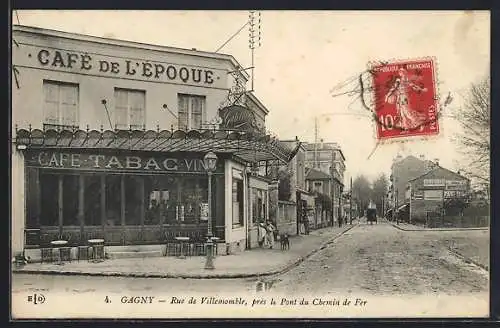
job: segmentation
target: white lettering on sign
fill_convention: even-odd
[[[25,56],[17,57],[15,64],[20,66],[37,67],[42,67],[48,69],[84,74],[162,82],[219,88],[223,89],[227,88],[227,71],[222,68],[214,68],[172,63],[158,62],[146,60],[140,60],[117,57],[111,57],[101,54],[92,54],[69,50],[43,48],[27,44],[23,44],[23,51]]]
[[[425,187],[426,186],[444,186],[445,184],[445,180],[443,179],[424,179],[423,183]]]
[[[41,167],[64,168],[103,169],[115,170],[118,169],[134,169],[162,171],[206,172],[204,161],[198,158],[192,159],[164,158],[149,157],[143,158],[136,156],[101,155],[91,154],[79,154],[52,152],[46,152],[42,151],[27,159],[29,165],[35,165]]]

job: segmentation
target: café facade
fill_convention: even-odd
[[[245,82],[248,76],[232,56],[87,36],[23,26],[13,26],[12,66],[11,223],[12,256],[21,253],[32,258],[41,257],[41,251],[55,240],[65,240],[70,247],[84,246],[89,239],[103,238],[107,251],[128,247],[159,248],[179,236],[189,237],[192,243],[202,243],[206,238],[209,222],[218,241],[219,255],[241,251],[255,243],[250,237],[255,225],[268,216],[268,180],[254,168],[264,168],[275,163],[288,161],[293,154],[276,139],[259,131],[226,129],[218,114],[236,78]],[[204,157],[209,152],[217,154],[217,162],[213,171],[208,170]]]

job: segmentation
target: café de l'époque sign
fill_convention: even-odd
[[[162,155],[148,156],[126,155],[119,154],[111,155],[87,153],[74,153],[54,151],[39,151],[26,154],[26,166],[56,169],[90,170],[97,171],[137,171],[181,173],[202,173],[206,172],[206,168],[203,158],[185,157],[174,157],[170,155],[160,156]],[[224,161],[219,159],[216,172],[223,173],[224,165]]]
[[[67,50],[39,47],[23,43],[23,47],[17,50],[24,53],[20,56],[15,56],[15,65],[19,66],[36,67],[45,69],[77,73],[79,74],[112,77],[148,81],[181,84],[214,88],[227,88],[227,72],[222,69],[212,68],[186,64],[180,64],[129,58],[82,52],[74,50]]]

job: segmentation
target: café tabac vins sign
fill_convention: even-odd
[[[70,72],[79,74],[120,78],[146,81],[181,84],[214,88],[227,88],[227,72],[221,69],[190,65],[170,63],[165,55],[165,62],[137,59],[83,52],[49,48],[43,48],[24,43],[22,48],[16,50],[24,53],[20,56],[14,56],[16,66],[34,67],[51,70]]]
[[[146,156],[126,155],[110,155],[86,153],[69,153],[53,151],[40,151],[27,154],[26,159],[26,166],[55,169],[91,170],[89,171],[122,171],[126,172],[135,171],[142,171],[164,173],[202,173],[206,172],[205,164],[202,158],[186,157],[177,157],[156,155],[150,157]],[[223,173],[224,167],[224,163],[222,160],[218,162],[216,172]]]

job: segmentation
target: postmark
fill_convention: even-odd
[[[437,92],[435,63],[433,58],[398,61],[394,61],[372,64],[370,70],[372,77],[374,108],[376,119],[376,138],[381,141],[398,138],[404,138],[416,136],[429,136],[438,135],[440,130],[438,118],[439,106]]]

